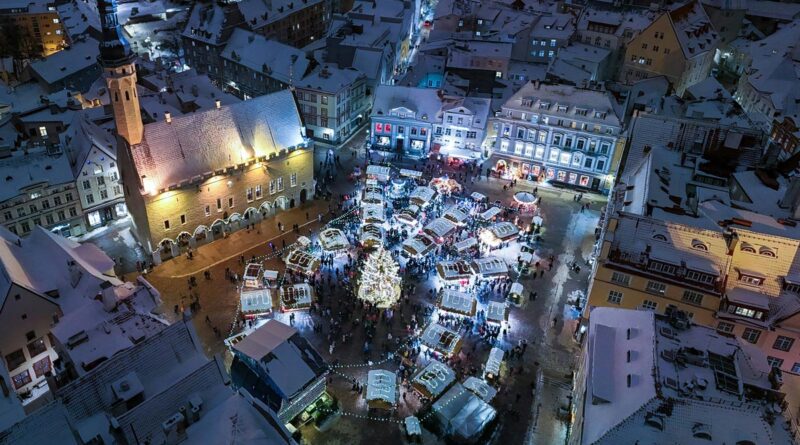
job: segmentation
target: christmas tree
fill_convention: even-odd
[[[392,306],[399,300],[401,291],[401,279],[398,274],[399,267],[392,257],[389,251],[384,250],[382,246],[377,250],[369,255],[363,265],[360,280],[360,286],[358,292],[358,298],[362,300],[370,303],[380,308],[387,308]]]

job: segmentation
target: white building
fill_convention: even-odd
[[[488,164],[501,176],[507,178],[529,178],[533,180],[554,182],[558,184],[581,189],[607,192],[612,185],[622,153],[622,127],[609,96],[604,92],[563,85],[541,84],[536,80],[526,84],[509,99],[491,121],[484,144],[484,156],[489,158]]]
[[[480,146],[485,136],[485,131],[491,107],[491,99],[468,97],[464,98],[454,97],[444,97],[440,121],[434,124],[434,146],[439,143],[441,153],[454,157],[470,159],[479,158],[481,154]]]
[[[685,325],[647,311],[638,311],[599,307],[593,311],[574,393],[571,444],[610,444],[631,443],[634,439],[642,443],[678,443],[683,444],[722,443],[744,445],[794,443],[779,408],[782,399],[780,371],[770,369],[764,354],[748,344],[709,328]]]

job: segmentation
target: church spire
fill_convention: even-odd
[[[99,60],[101,65],[105,68],[113,68],[130,64],[134,58],[134,54],[130,47],[129,43],[125,38],[121,27],[118,22],[117,13],[117,0],[97,0],[98,10],[101,19],[102,35],[102,39],[99,46],[100,52]]]

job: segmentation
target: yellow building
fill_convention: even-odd
[[[67,46],[66,33],[59,15],[54,6],[48,6],[45,2],[30,0],[10,0],[0,2],[0,26],[9,26],[11,30],[5,32],[10,32],[18,37],[21,51],[27,56],[33,57],[40,56],[48,56],[63,49]]]
[[[255,222],[279,209],[287,209],[311,199],[314,191],[313,152],[308,146],[299,112],[292,91],[286,90],[223,107],[218,99],[214,109],[172,118],[168,112],[161,121],[143,125],[136,88],[136,70],[133,53],[115,18],[116,6],[114,0],[98,0],[104,39],[100,46],[100,59],[110,96],[118,138],[117,158],[126,202],[138,240],[160,262],[161,254],[178,255],[180,246],[192,246],[199,241],[208,241]]]
[[[719,39],[717,33],[699,1],[695,0],[680,7],[662,14],[628,43],[619,79],[622,83],[631,84],[642,79],[663,75],[669,80],[677,95],[681,96],[687,87],[706,78],[710,72],[714,55]]]
[[[647,152],[641,164],[624,177],[612,198],[591,281],[585,314],[588,319],[594,307],[618,307],[653,311],[663,314],[679,310],[695,323],[716,328],[718,332],[739,337],[763,350],[771,364],[785,371],[800,372],[800,345],[795,346],[800,336],[800,255],[800,180],[791,181],[764,171],[742,171],[733,173],[721,185],[698,181],[704,158],[657,147]]]

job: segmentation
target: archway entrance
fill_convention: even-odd
[[[301,204],[305,203],[307,199],[307,191],[306,189],[302,189],[300,193],[300,200]]]
[[[287,209],[289,204],[289,200],[284,196],[279,196],[275,201],[275,206],[276,208],[280,208],[281,210],[285,210]]]

